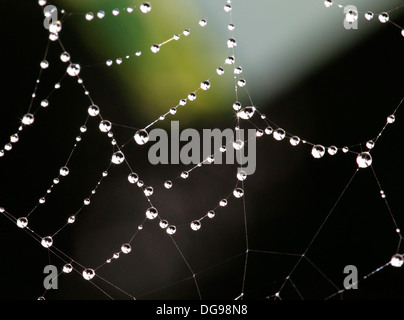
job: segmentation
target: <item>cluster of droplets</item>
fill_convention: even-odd
[[[102,19],[106,16],[106,12],[103,10],[99,10],[96,14],[96,15],[92,12],[87,12],[85,15],[85,19],[88,21],[92,21],[96,16],[98,19]],[[134,6],[129,6],[122,9],[116,8],[114,8],[111,12],[113,16],[118,16],[123,11],[125,11],[129,14],[134,12]],[[148,2],[143,2],[139,7],[140,12],[144,14],[146,14],[150,12],[152,8],[151,4]]]
[[[359,14],[356,10],[349,9],[345,14],[345,20],[350,23],[352,23],[358,20]],[[378,14],[377,15],[378,19],[382,24],[386,23],[390,21],[390,17],[388,13],[386,12],[382,12]],[[369,21],[373,19],[376,15],[371,11],[366,11],[364,14],[364,18]],[[325,7],[329,8],[333,6],[333,1],[331,0],[325,0],[324,3]],[[404,28],[399,26],[395,23],[392,24],[399,28],[402,36],[404,37]],[[340,8],[344,8],[344,6],[340,4],[338,4],[339,9]]]

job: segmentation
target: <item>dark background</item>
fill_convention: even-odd
[[[289,132],[309,141],[339,147],[356,145],[376,136],[403,97],[403,59],[404,39],[390,23],[350,51],[329,63],[260,108],[270,119]],[[310,157],[310,146],[301,144],[292,148],[287,141],[278,142],[266,135],[257,141],[257,172],[244,182],[249,249],[302,254],[356,169],[355,154],[342,154],[317,160]],[[177,224],[177,232],[173,237],[194,272],[204,299],[233,299],[241,293],[246,249],[242,200],[230,199],[228,207],[218,210],[215,219],[203,220],[201,231],[191,232],[188,223],[204,214],[232,191],[235,183],[235,166],[213,166],[198,168],[187,181],[176,181],[172,190],[164,190],[162,183],[184,171],[184,166],[151,166],[147,160],[147,147],[131,145],[124,150],[128,160],[145,182],[156,189],[152,199],[162,217]],[[70,152],[89,104],[81,89],[72,78],[67,78],[51,99],[51,106],[39,113],[33,126],[24,129],[17,144],[0,162],[0,204],[17,218],[26,215],[44,194]],[[368,169],[360,170],[307,253],[310,260],[339,287],[343,287],[343,268],[347,265],[356,265],[361,278],[389,261],[396,252],[398,235],[372,172]],[[91,206],[83,210],[78,221],[55,237],[55,246],[81,264],[91,267],[99,266],[126,242],[142,222],[148,204],[138,188],[127,183],[128,168],[121,166],[113,167],[93,198]],[[193,276],[170,238],[153,221],[146,223],[132,244],[132,253],[100,269],[97,274],[139,299],[198,299],[193,279],[170,285]],[[36,4],[24,4],[21,17],[9,13],[21,10],[21,3],[12,3],[2,13],[2,105],[0,109],[1,143],[8,143],[8,136],[17,131],[20,117],[26,112],[46,42],[47,31],[43,29],[41,11]],[[97,132],[98,120],[89,119],[88,130],[69,164],[70,173],[32,217],[29,226],[41,236],[58,229],[90,193],[109,163],[111,146],[107,137]],[[43,294],[43,268],[50,262],[60,268],[65,264],[5,218],[0,217],[1,299],[35,299]],[[389,125],[372,151],[373,165],[398,225],[403,226],[403,128],[400,108],[394,124]],[[297,261],[294,256],[250,253],[248,258],[245,288],[245,299],[265,299],[276,292]],[[403,299],[404,270],[390,266],[359,284],[359,290],[345,291],[343,299]],[[323,299],[337,291],[322,274],[304,259],[290,276],[304,299]],[[46,299],[106,299],[106,295],[75,272],[59,277],[59,289],[46,292]],[[119,82],[101,68],[82,71],[82,75],[96,100],[110,106],[120,93]],[[234,117],[229,105],[228,117],[201,120],[199,129],[234,127]],[[73,56],[76,52],[84,61],[90,55],[74,39],[74,30],[63,30],[64,42]],[[59,79],[61,67],[42,80],[38,96],[45,96]],[[126,109],[112,108],[103,112],[116,123],[126,123],[130,115]],[[115,299],[130,298],[99,279],[94,282]],[[300,299],[288,282],[280,294],[285,299]],[[134,133],[117,127],[114,132],[121,143]],[[57,59],[60,49],[52,42],[49,61]],[[263,129],[263,122],[256,117],[253,122]],[[395,19],[396,23],[404,25],[404,20]]]

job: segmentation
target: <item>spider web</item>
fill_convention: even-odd
[[[1,267],[4,276],[3,298],[90,299],[258,299],[400,298],[401,270],[390,266],[390,258],[397,253],[402,253],[400,224],[402,205],[401,168],[402,132],[399,119],[399,108],[402,102],[402,82],[394,76],[402,71],[400,49],[404,42],[398,31],[399,20],[390,24],[350,52],[268,102],[254,103],[254,95],[247,91],[254,75],[248,74],[248,61],[242,64],[244,70],[240,77],[247,80],[247,87],[238,87],[233,78],[233,68],[238,65],[237,47],[220,51],[221,60],[210,63],[197,82],[179,90],[178,101],[196,89],[197,99],[184,106],[177,106],[177,101],[164,103],[165,112],[176,106],[176,114],[168,113],[163,121],[153,122],[163,113],[148,111],[149,115],[138,112],[135,116],[126,108],[119,108],[122,89],[105,63],[83,63],[77,60],[93,60],[75,40],[69,24],[96,23],[84,20],[85,12],[70,14],[67,7],[59,40],[48,41],[49,32],[42,28],[42,9],[34,2],[31,15],[8,34],[6,47],[13,48],[4,60],[12,68],[2,95],[11,98],[1,115],[3,137],[18,131],[23,114],[34,111],[35,121],[18,132],[19,139],[1,159],[3,221],[1,225],[5,260]],[[263,137],[257,137],[257,172],[243,181],[236,180],[237,165],[170,165],[150,166],[147,157],[147,146],[138,146],[132,139],[139,127],[166,125],[171,119],[191,123],[196,128],[254,128],[263,130]],[[135,63],[148,54],[157,65],[164,59],[164,53],[207,31],[210,26],[200,27],[197,19],[190,28],[188,24],[175,27],[181,39],[168,41],[154,57],[147,44],[141,55],[122,53],[122,66],[117,65],[118,54],[113,60],[113,68],[125,68],[126,63]],[[184,118],[183,114],[197,117],[210,95],[221,101],[222,90],[226,90],[225,99],[216,107],[227,111],[196,123]],[[58,290],[45,290],[42,285],[44,265],[55,264],[60,272]],[[357,265],[360,277],[359,290],[345,290],[343,286],[343,270],[346,265]],[[236,118],[232,105],[236,99],[256,107],[255,115],[247,121]],[[359,169],[355,160],[360,152],[367,151],[366,142],[372,139],[377,143],[371,151],[373,163],[369,168]],[[65,75],[67,64],[60,62],[59,56],[65,49],[82,68],[78,77]],[[225,12],[224,1],[217,4],[217,10],[222,10],[223,27],[242,19],[236,13],[238,2],[232,1],[233,11]],[[338,147],[337,155],[315,159],[310,155],[313,144]],[[29,101],[39,62],[46,58],[50,63],[50,68],[39,73],[40,82],[35,84],[35,98]],[[99,131],[101,118],[112,121],[113,138]],[[158,225],[161,218],[176,226],[176,234],[170,235]],[[286,137],[279,142],[264,129],[285,129]],[[125,162],[119,165],[111,164],[111,155],[120,150],[125,153]],[[133,171],[146,183],[141,187],[129,183],[127,177]],[[151,205],[159,210],[159,218],[149,221],[144,214]],[[53,235],[54,244],[46,250],[40,245],[41,237]],[[92,281],[83,280],[82,271],[86,268],[94,268],[96,275]],[[92,117],[86,112],[91,103],[100,106],[101,116]],[[19,217],[28,217],[28,228],[20,229],[14,225]],[[327,9],[318,1],[325,14],[341,14],[336,4]],[[205,92],[199,89],[199,81],[210,79],[212,88]],[[200,230],[196,232],[189,227],[190,222],[203,217]],[[236,200],[232,194],[236,184],[245,191],[242,198]],[[302,140],[295,148],[289,144],[289,137],[297,135]],[[120,252],[123,243],[130,243],[132,251],[127,255]],[[73,266],[73,273],[66,274],[61,270],[67,262]],[[70,173],[65,177],[59,176],[59,169],[66,165]],[[154,194],[146,198],[143,189],[153,185]],[[236,57],[236,65],[225,65],[225,57]],[[172,38],[148,39],[148,43],[161,43]],[[155,1],[151,12],[141,18],[148,18],[160,5]],[[397,117],[394,123],[386,124],[387,117],[393,114]],[[218,76],[215,71],[221,65],[225,70],[224,76]],[[42,108],[39,103],[47,97],[50,107]],[[169,191],[163,187],[166,180],[174,181]],[[141,15],[135,3],[132,20]],[[204,215],[213,208],[216,215],[211,219]],[[27,29],[38,35],[26,40]],[[184,170],[191,173],[186,180],[179,176]],[[222,199],[228,199],[227,207],[217,206]],[[68,224],[67,218],[76,215],[76,222]],[[121,10],[118,16],[109,18],[119,20],[126,12]],[[181,32],[188,28],[192,31],[188,37]],[[29,10],[16,3],[19,12]],[[229,86],[216,91],[215,84]],[[90,198],[90,205],[82,205],[85,198]],[[88,131],[80,132],[81,125],[86,125]],[[60,89],[53,88],[55,83],[61,83]],[[342,149],[345,145],[350,149],[345,154]],[[40,197],[45,197],[45,203],[39,204]],[[143,107],[133,102],[134,109]]]

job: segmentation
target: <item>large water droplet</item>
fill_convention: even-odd
[[[121,151],[118,151],[114,153],[111,159],[111,162],[115,164],[120,164],[125,160],[125,156],[124,155]]]
[[[314,158],[322,158],[324,156],[325,152],[325,148],[321,145],[314,145],[312,149],[311,153]]]
[[[102,120],[99,125],[99,128],[101,132],[109,132],[111,130],[112,126],[111,122],[107,120]]]
[[[234,197],[239,198],[243,197],[244,193],[244,192],[242,188],[237,188],[235,189],[234,189],[233,193]]]
[[[192,230],[197,231],[201,228],[201,222],[199,220],[195,220],[191,222],[190,226]]]
[[[27,227],[28,223],[28,219],[26,217],[22,217],[16,220],[18,221],[16,223],[19,228],[23,228]]]
[[[131,252],[131,248],[130,244],[126,243],[122,245],[121,248],[122,253],[127,254],[129,254]]]
[[[152,8],[150,3],[149,2],[145,2],[146,3],[142,3],[140,6],[140,11],[145,14],[150,12]]]
[[[23,116],[22,123],[25,125],[31,125],[34,121],[34,115],[30,113],[28,113]]]
[[[401,267],[404,263],[404,258],[402,254],[395,254],[391,259],[390,264],[394,267]]]
[[[169,225],[166,230],[166,232],[170,235],[171,235],[175,234],[176,230],[176,227],[173,225]]]
[[[202,81],[200,85],[200,87],[202,90],[206,90],[210,89],[210,82],[207,80],[203,81]]]
[[[136,132],[134,136],[135,142],[140,145],[142,145],[146,144],[149,140],[149,135],[147,131],[143,129],[141,129]]]
[[[67,73],[71,76],[73,77],[78,75],[80,72],[81,68],[79,64],[70,64],[67,69]]]
[[[48,248],[52,246],[53,244],[53,240],[51,236],[47,236],[43,238],[42,237],[41,244],[42,246],[46,248]]]
[[[365,168],[369,167],[372,163],[372,158],[370,154],[371,153],[366,152],[362,152],[357,156],[356,161],[360,169],[361,168]]]
[[[244,108],[237,113],[237,116],[242,119],[246,120],[251,119],[255,112],[255,107],[251,106],[248,106]]]
[[[98,106],[96,105],[91,105],[88,109],[88,114],[93,117],[97,116],[98,115],[100,111]]]
[[[82,274],[84,279],[87,280],[92,280],[95,276],[95,271],[93,269],[87,268],[82,272]]]
[[[283,129],[279,128],[277,128],[273,133],[273,135],[274,139],[280,141],[284,139],[286,135],[285,131]]]
[[[69,174],[69,170],[68,167],[65,166],[63,167],[59,170],[60,175],[63,176],[67,176]]]
[[[128,176],[128,181],[133,184],[137,182],[138,182],[139,178],[137,174],[132,172],[132,174],[131,172]]]

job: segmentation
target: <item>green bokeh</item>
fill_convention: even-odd
[[[201,16],[197,1],[151,1],[152,9],[148,14],[141,13],[139,9],[140,1],[107,1],[91,0],[85,1],[75,0],[68,3],[69,9],[76,13],[70,17],[74,22],[76,36],[94,60],[107,68],[105,61],[110,58],[114,63],[107,72],[112,72],[121,93],[125,93],[118,98],[130,107],[130,113],[150,122],[177,105],[180,99],[186,98],[189,93],[198,89],[201,81],[209,79],[212,85],[210,90],[205,92],[200,89],[197,93],[197,100],[179,108],[176,116],[171,118],[180,120],[183,125],[191,126],[203,121],[222,115],[230,116],[229,107],[234,99],[234,90],[232,78],[232,69],[228,68],[226,74],[220,77],[216,74],[216,68],[224,65],[224,61],[229,52],[224,38],[215,37],[215,30],[207,26],[203,29],[198,23]],[[161,43],[171,38],[175,34],[180,34],[180,39],[166,43],[156,55],[150,51],[151,45]],[[91,21],[85,21],[84,14],[93,11],[95,18]],[[99,9],[105,11],[105,17],[101,19],[95,17]],[[119,16],[113,16],[112,11],[115,7],[120,10]],[[190,29],[191,33],[187,38],[182,33],[184,29]],[[131,5],[135,10],[129,14],[125,9]],[[114,62],[118,58],[122,58],[123,62],[120,66]],[[138,51],[143,52],[138,58],[134,53]],[[193,109],[183,113],[181,108]],[[160,121],[161,126],[170,125]],[[127,54],[130,58],[126,59]]]

